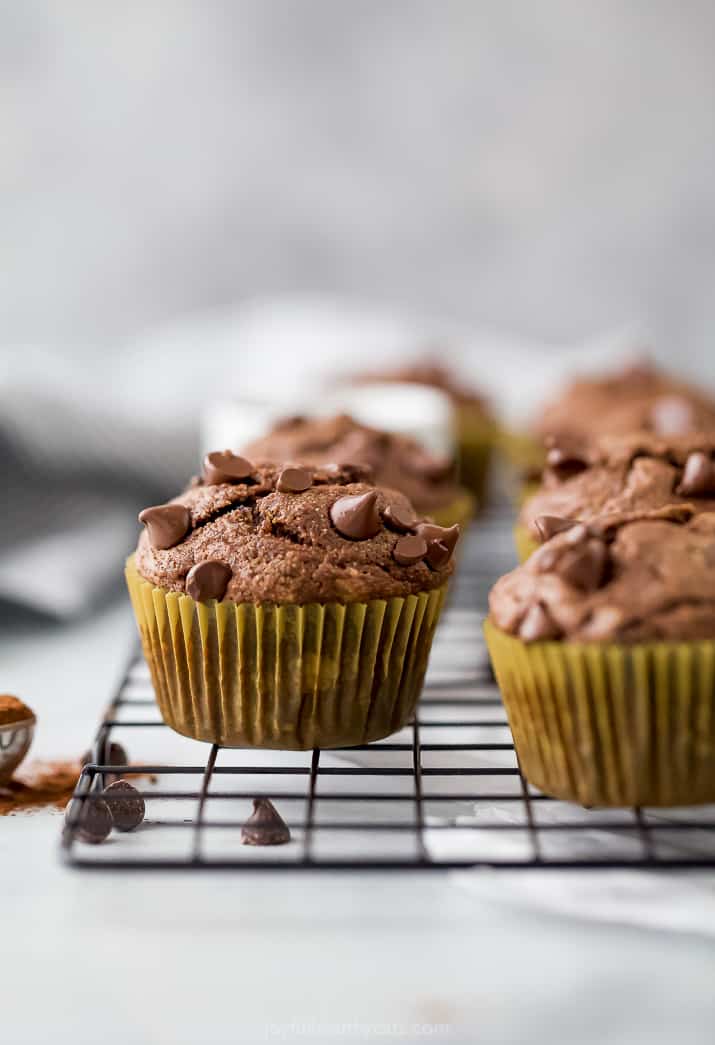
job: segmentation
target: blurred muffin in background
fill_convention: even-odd
[[[522,486],[519,500],[523,502],[539,489],[541,471],[546,464],[548,451],[585,453],[593,439],[602,436],[646,432],[662,437],[681,436],[715,430],[715,393],[711,395],[675,378],[646,360],[600,376],[580,377],[567,384],[542,409],[533,422],[529,433],[511,433],[503,437],[502,446],[521,478]]]
[[[432,453],[409,436],[383,431],[360,423],[345,413],[325,418],[289,417],[279,422],[263,437],[241,448],[241,452],[254,460],[277,461],[296,461],[315,466],[355,464],[369,466],[377,484],[401,491],[410,500],[419,515],[430,517],[441,526],[466,525],[474,512],[474,497],[457,483],[455,462],[451,458]]]
[[[520,560],[524,561],[542,543],[555,534],[580,522],[588,522],[597,517],[610,525],[628,519],[648,517],[664,512],[689,515],[715,511],[715,431],[706,434],[664,437],[647,432],[601,437],[580,448],[554,446],[549,450],[541,487],[522,507],[515,531],[515,538]]]
[[[458,376],[441,364],[433,361],[423,361],[392,369],[363,373],[352,379],[357,383],[390,383],[415,384],[433,388],[443,393],[452,404],[454,429],[459,452],[459,477],[464,486],[474,493],[480,506],[486,502],[486,491],[491,454],[496,438],[496,424],[487,400],[474,389],[461,381]]]
[[[603,434],[619,435],[637,431],[647,431],[663,437],[681,436],[715,429],[715,394],[710,395],[658,369],[648,361],[599,377],[583,377],[572,382],[542,410],[534,425],[534,433],[542,440],[590,439]]]

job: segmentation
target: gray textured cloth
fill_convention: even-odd
[[[2,456],[5,493],[0,521],[0,605],[5,618],[17,607],[63,620],[86,612],[114,590],[121,581],[121,562],[137,538],[136,510],[174,493],[191,469],[196,441],[191,421],[178,429],[141,426],[131,414],[96,407],[61,394],[9,385],[0,389],[0,452]]]

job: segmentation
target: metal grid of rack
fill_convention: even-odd
[[[465,543],[458,579],[438,631],[418,715],[411,726],[383,742],[334,751],[286,752],[223,749],[180,738],[161,722],[144,662],[136,651],[95,735],[93,761],[84,768],[75,793],[81,804],[102,788],[106,773],[153,775],[156,781],[141,785],[147,808],[145,823],[136,831],[92,847],[77,840],[76,815],[71,815],[62,835],[62,856],[71,867],[141,869],[413,870],[486,866],[505,869],[650,868],[715,867],[715,806],[673,810],[640,809],[588,810],[538,794],[521,775],[506,718],[481,638],[481,622],[491,581],[513,563],[509,521],[499,513],[482,521]],[[280,847],[241,846],[240,834],[255,797],[269,797],[291,828],[292,841]],[[108,765],[108,744],[117,740],[131,753],[132,766]]]

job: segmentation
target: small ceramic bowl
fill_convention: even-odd
[[[0,726],[0,784],[6,783],[20,764],[29,750],[34,734],[36,722],[34,717]]]

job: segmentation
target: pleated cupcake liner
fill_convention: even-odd
[[[637,644],[545,642],[527,644],[486,622],[485,632],[492,663],[507,712],[521,769],[530,783],[551,796],[589,806],[671,806],[715,802],[715,641],[659,642]]]
[[[514,541],[518,558],[520,563],[526,562],[533,552],[537,550],[540,546],[539,542],[532,537],[528,528],[518,523],[513,530]]]
[[[208,601],[202,604],[185,595],[153,586],[138,574],[131,556],[124,571],[162,718],[171,728],[189,737],[226,746],[300,750],[355,745],[377,740],[396,732],[411,720],[420,694],[434,632],[444,600],[446,588],[401,598],[346,604],[275,605]]]
[[[546,462],[546,456],[543,444],[537,439],[528,433],[514,429],[501,427],[497,435],[497,445],[502,455],[517,475],[522,476],[528,473],[542,470]]]
[[[473,433],[466,429],[459,429],[457,438],[458,442],[459,481],[474,494],[476,501],[474,508],[478,511],[484,508],[488,499],[488,483],[494,443],[492,436],[486,433]]]

